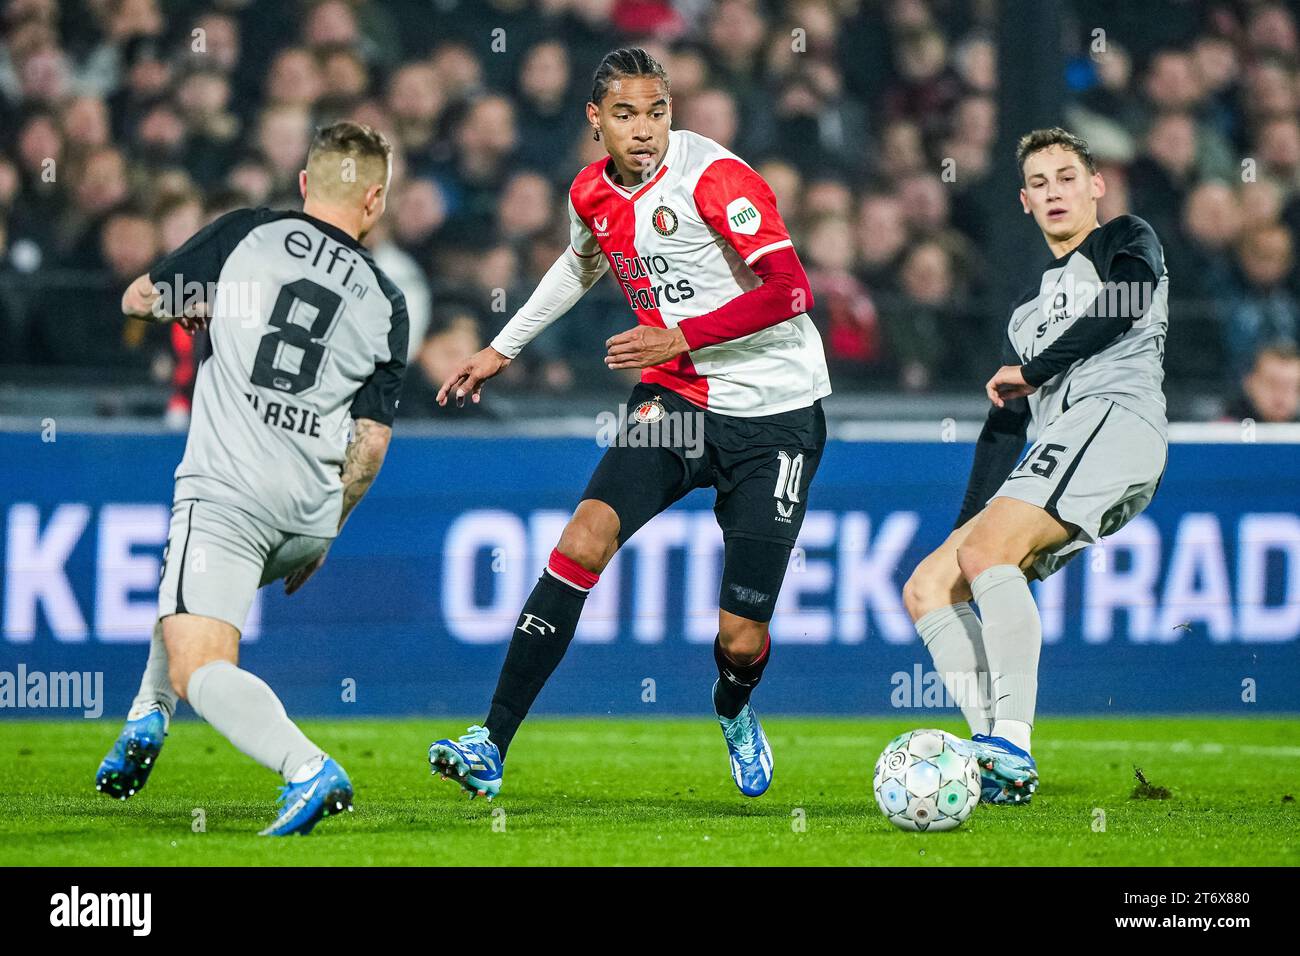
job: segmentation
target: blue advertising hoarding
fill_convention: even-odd
[[[291,598],[274,585],[260,593],[246,630],[241,663],[269,681],[294,714],[480,714],[485,711],[515,619],[601,451],[594,441],[571,438],[401,437],[400,428],[385,468],[315,578]],[[1175,444],[1159,495],[1145,514],[1036,589],[1044,621],[1040,713],[1300,711],[1300,445],[1243,443]],[[0,433],[0,503],[0,674],[69,672],[102,673],[106,714],[122,713],[134,693],[147,651],[181,436],[60,432],[52,442],[37,431]],[[934,704],[938,685],[901,602],[900,589],[915,563],[946,536],[960,501],[972,451],[968,443],[831,441],[813,487],[807,517],[772,624],[775,652],[760,693],[764,712],[866,714]],[[698,491],[655,520],[631,539],[591,593],[576,642],[537,704],[539,712],[583,714],[707,713],[722,545],[711,511],[711,492]],[[57,714],[1,700],[0,719]]]

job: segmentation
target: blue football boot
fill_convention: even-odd
[[[976,734],[968,741],[963,741],[965,752],[976,758],[981,774],[981,802],[997,804],[1028,804],[1038,787],[1039,778],[1035,761],[1029,753],[1002,737]]]
[[[277,803],[280,808],[280,815],[269,827],[260,832],[261,836],[307,835],[323,818],[353,810],[353,789],[345,770],[331,758],[326,757],[317,772],[305,781],[285,784],[281,789]]]
[[[161,710],[155,709],[139,719],[128,720],[112,748],[101,763],[95,775],[95,786],[97,790],[117,799],[126,800],[144,787],[161,751],[166,735],[166,718]]]
[[[751,704],[747,703],[733,719],[717,715],[728,748],[732,777],[742,794],[751,797],[761,796],[771,784],[774,763],[771,748]]]
[[[503,777],[504,761],[496,744],[490,740],[488,728],[475,725],[457,740],[443,739],[431,744],[429,751],[429,760],[433,774],[456,780],[470,795],[470,799],[484,795],[489,801],[499,794]]]

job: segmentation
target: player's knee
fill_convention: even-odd
[[[602,514],[593,509],[581,507],[565,527],[558,546],[560,552],[587,570],[596,573],[602,572],[617,549],[618,522],[611,509],[603,505],[609,515]]]
[[[917,621],[926,614],[941,607],[946,607],[969,599],[969,590],[962,577],[952,553],[948,552],[940,562],[937,554],[919,564],[903,587],[902,596],[906,608],[913,621]]]
[[[586,527],[571,524],[565,529],[557,549],[563,554],[587,570],[597,574],[603,571],[606,562],[605,555],[608,546],[599,536]]]
[[[194,653],[169,656],[168,674],[173,688],[179,697],[188,700],[188,687],[194,673],[206,665],[218,661],[227,661],[231,659],[224,654],[204,649],[199,649]]]
[[[168,674],[173,688],[179,697],[188,700],[188,688],[189,682],[195,671],[213,659],[200,648],[193,646],[188,642],[172,641],[168,647]]]
[[[753,621],[729,615],[719,623],[719,640],[726,655],[736,663],[743,665],[751,663],[760,656],[767,642],[768,624],[764,622]]]
[[[902,596],[905,607],[914,622],[937,606],[936,595],[938,590],[934,577],[924,563],[916,568],[903,587]]]
[[[957,561],[963,577],[967,583],[973,582],[982,572],[1000,562],[999,557],[977,540],[969,540],[957,548]]]
[[[182,614],[164,618],[162,627],[164,641],[168,657],[168,676],[174,690],[181,698],[188,699],[188,685],[194,673],[207,664],[221,660],[237,663],[239,632],[233,626],[219,620]]]
[[[182,699],[188,699],[187,692],[189,680],[195,668],[188,660],[169,659],[168,670],[169,680],[177,696]]]

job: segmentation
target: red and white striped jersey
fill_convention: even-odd
[[[665,158],[651,179],[634,190],[621,187],[608,176],[604,158],[582,169],[570,188],[571,242],[575,253],[585,258],[603,254],[641,324],[672,328],[685,319],[709,313],[762,283],[749,267],[766,254],[793,246],[769,185],[751,167],[717,143],[693,132],[672,130]],[[806,311],[747,336],[685,352],[671,362],[643,370],[642,381],[670,389],[696,404],[725,415],[755,417],[808,406],[831,391],[820,337]]]

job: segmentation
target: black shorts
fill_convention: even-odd
[[[806,513],[808,490],[819,464],[827,436],[820,400],[805,408],[754,418],[727,416],[704,410],[665,388],[637,384],[628,401],[628,424],[597,466],[582,498],[607,502],[620,517],[619,544],[624,542],[650,519],[696,488],[716,488],[715,514],[726,539],[747,538],[777,541],[793,547]],[[647,402],[662,405],[663,415],[655,424],[634,424],[638,407]],[[649,418],[658,413],[651,405]]]

